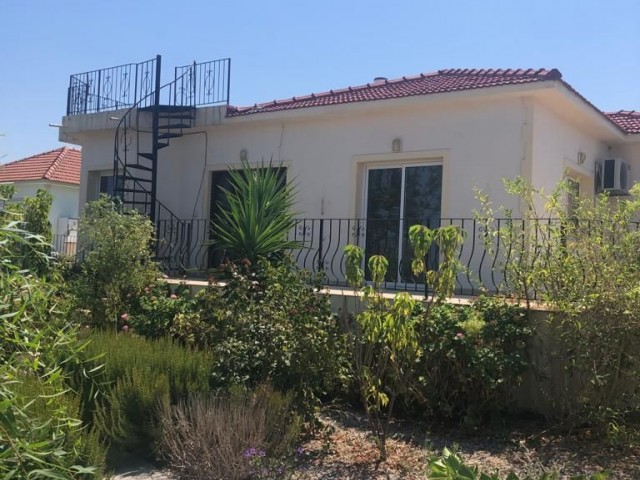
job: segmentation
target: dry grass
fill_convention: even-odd
[[[289,417],[290,400],[268,389],[262,388],[253,394],[235,395],[227,397],[194,398],[172,407],[165,408],[161,416],[161,438],[160,451],[172,472],[179,478],[210,480],[236,480],[247,478],[251,472],[252,466],[245,453],[250,449],[275,454],[289,448],[299,432],[297,422]]]

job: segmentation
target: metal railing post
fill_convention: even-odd
[[[227,85],[226,100],[226,104],[229,105],[230,93],[230,84],[231,64],[231,60],[229,57],[227,65]]]
[[[194,60],[192,70],[193,86],[192,91],[193,89],[193,98],[190,106],[195,107],[197,104],[197,90],[196,86],[197,76],[197,64]]]
[[[101,77],[102,69],[98,71],[97,91],[97,95],[96,106],[97,104],[96,111],[98,112],[100,111],[101,91]]]
[[[324,224],[324,219],[319,219],[320,224],[319,225],[319,237],[318,258],[318,262],[317,264],[318,272],[320,272],[324,269],[323,246]]]

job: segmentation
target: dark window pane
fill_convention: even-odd
[[[386,280],[392,282],[397,281],[399,235],[402,179],[402,168],[389,168],[387,169],[373,169],[368,171],[367,205],[367,223],[366,232],[365,263],[373,255],[383,255],[387,258],[389,265]],[[367,278],[370,279],[370,273],[367,268]]]
[[[367,196],[366,262],[372,255],[383,254],[389,262],[389,270],[386,278],[387,282],[412,282],[416,280],[411,273],[411,262],[413,255],[408,236],[410,225],[421,224],[433,228],[440,226],[442,187],[442,165],[423,165],[369,170],[367,180]],[[427,260],[430,269],[437,265],[437,250],[434,246]],[[367,280],[371,279],[370,271],[366,270]],[[402,249],[402,259],[399,264],[400,249]],[[404,186],[403,183],[403,167],[404,169]]]
[[[113,197],[114,189],[114,176],[101,176],[100,179],[99,193],[108,195]]]
[[[402,239],[403,247],[400,270],[403,281],[412,282],[416,280],[411,271],[411,263],[413,255],[408,233],[411,226],[418,224],[424,225],[430,228],[436,228],[440,226],[442,187],[442,166],[438,165],[424,166],[407,167],[405,173],[404,210],[403,235]],[[437,263],[437,250],[435,245],[431,250],[426,260],[429,268],[434,268]]]
[[[405,174],[404,210],[405,212],[404,217],[412,222],[418,223],[422,223],[435,218],[440,218],[441,208],[442,184],[442,166],[432,166],[407,167]]]
[[[606,189],[613,189],[615,185],[615,160],[604,160],[604,183],[603,187]]]

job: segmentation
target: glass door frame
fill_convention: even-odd
[[[402,275],[402,263],[405,240],[404,236],[405,210],[406,184],[406,169],[412,167],[442,167],[441,174],[440,218],[442,215],[442,211],[444,196],[444,181],[445,177],[443,160],[441,157],[433,159],[410,160],[402,161],[401,160],[370,163],[364,165],[364,179],[362,191],[361,208],[361,217],[366,223],[362,244],[365,250],[363,270],[365,273],[367,268],[366,262],[368,258],[366,252],[368,224],[369,220],[367,214],[368,206],[369,184],[369,172],[373,170],[401,169],[400,216],[398,223],[398,231],[397,260],[395,276],[396,281],[384,281],[381,287],[386,288],[393,286],[405,289],[409,283],[403,280]],[[371,280],[365,280],[367,284],[371,284]]]

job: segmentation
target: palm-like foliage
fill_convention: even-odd
[[[281,174],[284,167],[263,164],[259,168],[253,169],[244,161],[241,168],[230,170],[231,187],[222,189],[228,204],[227,208],[223,208],[214,220],[214,235],[216,246],[227,251],[228,255],[235,259],[248,259],[253,263],[260,257],[270,259],[283,254],[286,250],[300,247],[299,243],[288,239],[288,233],[295,227],[295,214],[292,210],[296,191],[293,183],[285,181]]]

